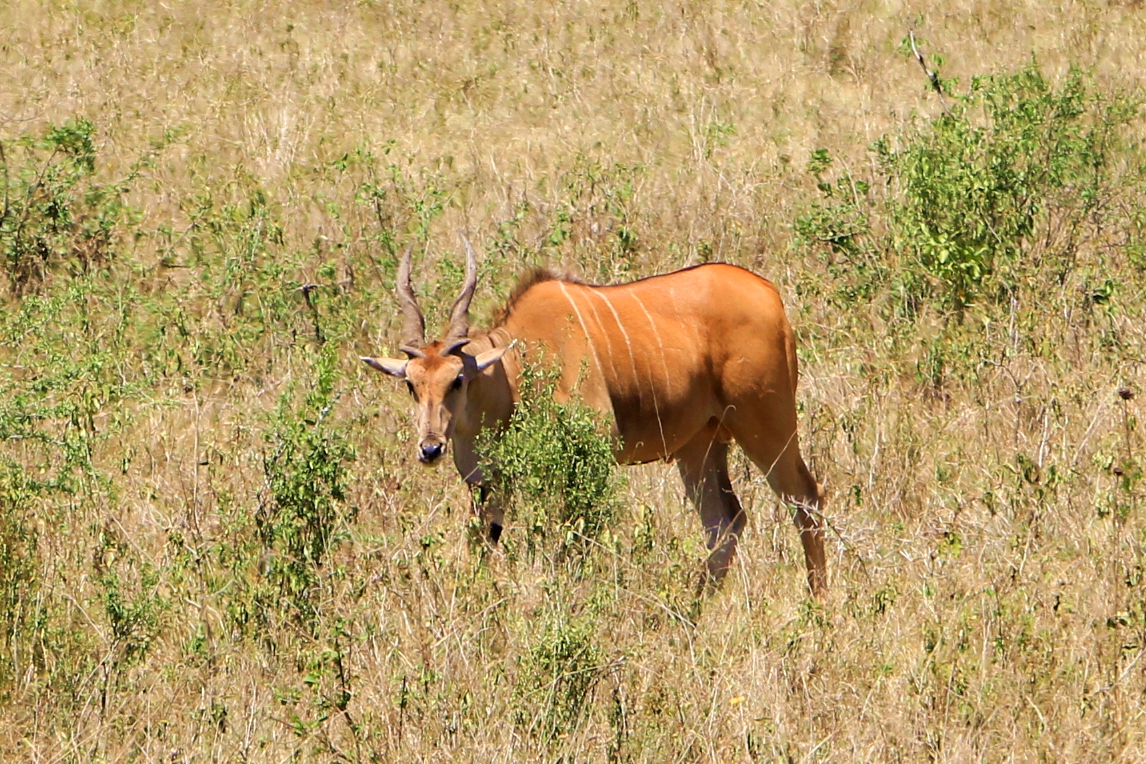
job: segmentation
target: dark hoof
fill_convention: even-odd
[[[498,544],[502,531],[502,525],[495,523],[491,523],[489,531],[489,539],[491,544],[496,545]]]

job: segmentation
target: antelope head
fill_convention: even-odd
[[[362,357],[363,361],[376,370],[404,380],[414,402],[418,438],[417,457],[424,465],[433,465],[445,453],[456,423],[466,415],[467,396],[470,384],[480,373],[500,360],[508,348],[495,348],[475,356],[463,351],[470,340],[468,311],[477,279],[477,266],[475,254],[467,239],[463,236],[466,253],[466,273],[462,291],[452,306],[449,326],[444,339],[427,343],[424,338],[424,318],[411,288],[410,275],[413,244],[407,249],[400,264],[397,279],[397,290],[404,316],[404,324],[400,349],[407,359]]]

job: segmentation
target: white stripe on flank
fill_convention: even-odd
[[[661,434],[661,458],[666,459],[671,455],[669,451],[668,440],[665,436],[665,428],[664,421],[661,417],[661,406],[657,398],[657,383],[652,377],[653,368],[649,367],[649,390],[653,395],[653,409],[657,414],[657,428]],[[665,361],[665,349],[661,341],[661,335],[657,330],[657,326],[645,305],[634,291],[630,291],[629,296],[636,300],[653,330],[653,336],[657,338],[657,350],[661,358],[661,367],[665,372],[665,390],[668,391],[670,382],[668,365]]]
[[[617,325],[621,332],[625,342],[633,371],[634,381],[637,387],[639,407],[640,411],[644,409],[643,396],[640,375],[636,366],[635,357],[629,336],[621,321],[617,312],[606,295],[597,290],[592,290],[594,294],[599,295],[605,302],[613,316]]]
[[[613,375],[614,380],[619,379],[614,361],[614,354],[611,344],[611,340],[598,313],[592,300],[587,300],[588,305],[606,342],[608,358]],[[594,292],[593,287],[586,287],[587,291]]]
[[[655,322],[644,305],[637,296],[634,290],[628,293],[638,304],[648,320],[653,331],[653,334],[656,339],[662,367],[665,375],[665,380],[666,390],[671,389],[671,378],[664,355],[664,347]]]
[[[603,369],[590,334],[583,318],[572,297],[567,290],[564,282],[558,280],[559,287],[570,303],[581,327],[586,339],[599,372],[603,375]]]

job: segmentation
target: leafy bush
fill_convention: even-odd
[[[38,535],[29,509],[36,494],[20,467],[3,462],[0,466],[0,625],[0,699],[7,694],[12,683],[30,663],[33,640],[30,634],[33,602],[38,588],[37,551]]]
[[[121,533],[113,524],[109,523],[99,532],[99,546],[93,565],[95,577],[101,588],[101,597],[116,649],[113,668],[129,667],[143,660],[163,629],[163,617],[170,607],[168,599],[159,593],[162,571],[146,561],[138,559]]]
[[[576,729],[590,700],[590,693],[600,677],[601,656],[595,641],[594,620],[588,616],[572,617],[559,610],[549,612],[542,632],[528,654],[524,655],[515,689],[515,722],[548,744]]]
[[[1014,291],[1018,271],[1043,257],[1053,259],[1059,277],[1072,265],[1081,229],[1099,222],[1091,218],[1113,194],[1114,148],[1120,132],[1138,113],[1138,102],[1116,95],[1110,100],[1092,91],[1080,71],[1074,68],[1057,88],[1048,83],[1034,63],[1016,74],[974,78],[970,91],[957,102],[951,116],[942,116],[897,152],[884,140],[874,147],[888,177],[896,180],[903,197],[891,210],[891,244],[906,262],[939,281],[939,294],[948,306],[961,311],[990,286],[996,298]],[[1057,242],[1046,240],[1052,226],[1065,233]],[[982,125],[972,116],[979,109],[985,118]]]
[[[266,580],[277,588],[281,598],[295,614],[305,619],[312,615],[311,596],[319,578],[319,570],[342,540],[338,531],[346,487],[346,463],[354,457],[353,449],[343,434],[331,427],[328,418],[338,398],[334,389],[337,355],[333,346],[322,346],[317,360],[314,388],[307,394],[302,411],[292,410],[292,397],[289,391],[281,398],[267,439],[271,448],[264,458],[267,491],[255,519],[259,536],[269,555],[263,571]]]
[[[807,169],[814,178],[823,200],[810,203],[808,210],[795,217],[794,228],[799,241],[820,251],[835,282],[839,285],[838,296],[849,303],[857,299],[870,299],[886,277],[887,265],[871,236],[869,185],[865,181],[853,179],[847,172],[833,184],[823,177],[833,162],[828,150],[818,149],[811,156]]]
[[[556,526],[563,539],[596,538],[607,526],[616,512],[617,477],[611,439],[598,412],[575,401],[560,404],[554,397],[555,384],[552,378],[535,370],[526,372],[521,385],[522,396],[505,428],[499,432],[486,431],[479,440],[478,449],[484,460],[483,471],[494,476],[495,490],[512,495],[516,521],[528,527],[534,536],[545,537],[549,529]]]
[[[108,264],[114,258],[116,238],[122,223],[131,216],[123,198],[141,171],[173,136],[167,134],[119,181],[107,183],[96,182],[95,126],[85,118],[76,118],[47,128],[41,136],[22,136],[6,147],[0,142],[0,170],[3,174],[3,198],[0,209],[0,258],[11,290],[19,296],[37,288],[51,270],[60,268],[74,275]],[[9,166],[9,150],[22,160],[15,166]]]
[[[927,301],[958,315],[977,302],[1004,302],[1035,273],[1043,273],[1061,283],[1075,266],[1081,246],[1106,228],[1128,225],[1113,203],[1125,185],[1142,182],[1142,168],[1119,166],[1126,129],[1139,113],[1140,101],[1122,93],[1100,93],[1081,71],[1073,68],[1060,84],[1049,83],[1034,61],[1019,72],[973,78],[969,91],[957,97],[948,112],[913,128],[897,139],[886,135],[871,146],[877,160],[874,179],[869,183],[844,172],[833,185],[821,177],[831,163],[826,151],[817,152],[809,166],[823,197],[795,220],[797,238],[823,255],[842,284],[837,295],[845,301],[874,295],[876,286],[890,286],[909,314]]]

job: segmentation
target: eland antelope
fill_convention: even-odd
[[[796,408],[797,360],[795,341],[776,286],[747,270],[728,264],[705,264],[620,285],[598,286],[538,269],[521,280],[489,330],[471,330],[467,313],[477,280],[476,257],[466,239],[466,277],[443,340],[425,341],[423,317],[410,286],[412,244],[400,262],[396,290],[405,315],[400,349],[408,358],[362,358],[373,368],[405,381],[414,400],[418,460],[433,465],[450,449],[459,473],[471,487],[493,544],[502,531],[504,499],[486,488],[474,444],[480,430],[507,422],[518,399],[522,367],[525,358],[555,359],[558,396],[577,395],[583,402],[610,415],[617,461],[628,464],[676,460],[687,494],[700,514],[709,550],[706,579],[716,584],[726,575],[747,520],[729,477],[728,450],[734,440],[766,477],[773,490],[792,507],[803,546],[812,595],[822,599],[828,587],[820,509],[824,494],[799,454]]]

